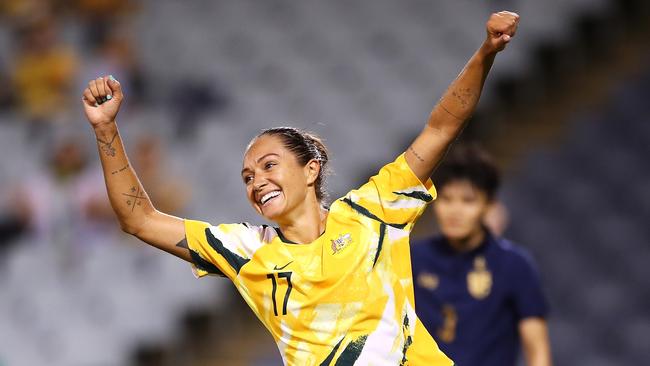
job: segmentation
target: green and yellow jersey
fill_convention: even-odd
[[[402,154],[393,162],[385,166],[363,186],[334,201],[330,208],[324,233],[312,243],[300,244],[288,242],[278,229],[264,225],[226,224],[215,226],[199,221],[185,220],[187,240],[193,260],[193,270],[198,277],[211,274],[229,277],[249,306],[271,333],[286,365],[408,365],[445,366],[454,364],[441,351],[416,316],[409,249],[409,232],[426,205],[435,198],[435,190],[430,180],[424,186],[409,167]]]

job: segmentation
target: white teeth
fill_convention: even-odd
[[[260,201],[263,205],[264,204],[270,200],[270,199],[280,195],[280,191],[273,191],[268,193],[263,196],[262,197]]]

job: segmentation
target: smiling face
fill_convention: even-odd
[[[246,186],[247,198],[255,210],[261,215],[267,219],[278,223],[282,223],[293,220],[301,214],[301,209],[306,209],[305,204],[310,202],[318,204],[314,187],[314,183],[318,175],[319,163],[313,160],[308,162],[305,166],[301,166],[293,153],[286,148],[279,137],[271,135],[262,135],[253,141],[246,152],[243,160],[242,179]]]
[[[487,197],[486,193],[476,187],[469,180],[452,180],[443,185],[439,190],[437,199],[434,202],[434,212],[442,234],[451,241],[465,241],[477,235],[481,235],[482,230],[482,222],[490,206],[491,202]]]

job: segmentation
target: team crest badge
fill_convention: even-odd
[[[439,283],[439,277],[434,274],[426,272],[422,272],[424,273],[420,273],[417,277],[417,282],[420,287],[433,291],[434,290],[438,287]]]
[[[332,239],[331,242],[331,248],[333,252],[333,254],[336,254],[341,251],[349,245],[352,241],[351,234],[347,233],[348,234],[344,234],[340,235],[337,239]]]
[[[491,272],[487,269],[485,257],[480,256],[474,259],[474,269],[467,274],[467,282],[468,290],[471,296],[478,300],[481,300],[485,298],[490,294],[493,282],[492,276]]]

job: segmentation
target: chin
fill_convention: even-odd
[[[442,230],[442,234],[449,240],[459,241],[463,241],[469,238],[471,234],[470,232],[457,230]]]
[[[265,219],[270,221],[277,222],[281,219],[283,213],[282,209],[277,208],[275,209],[270,209],[266,211],[260,211],[260,215],[265,218]]]
[[[267,220],[273,222],[277,222],[278,215],[261,214],[262,217]]]

